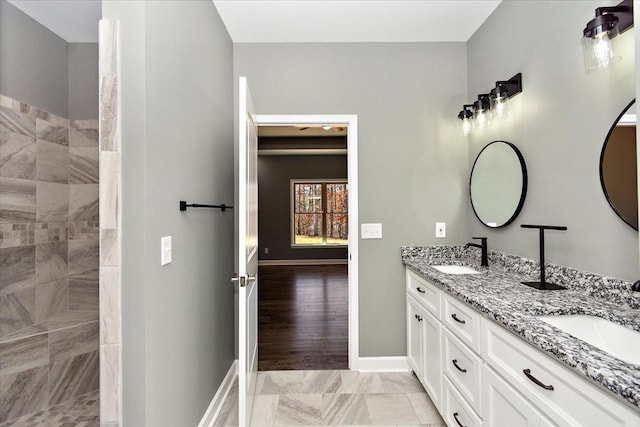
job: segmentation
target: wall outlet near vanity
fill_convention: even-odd
[[[436,222],[435,231],[435,237],[438,238],[445,238],[446,236],[446,223],[444,222]]]

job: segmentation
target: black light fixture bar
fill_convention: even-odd
[[[458,119],[463,120],[470,117],[467,112],[470,109],[475,112],[480,111],[488,111],[491,107],[492,98],[493,100],[500,94],[506,93],[506,98],[508,99],[522,92],[522,73],[518,73],[508,80],[496,81],[495,87],[485,94],[479,94],[476,101],[472,104],[467,104],[463,105],[463,109],[458,113]]]
[[[179,201],[179,210],[182,211],[186,211],[188,207],[199,208],[211,208],[220,209],[223,213],[227,209],[233,209],[233,206],[231,206],[223,204],[219,205],[197,204],[187,204],[187,202],[183,200]]]
[[[588,22],[582,34],[586,37],[594,37],[601,32],[610,30],[617,23],[618,33],[622,33],[633,26],[633,0],[624,0],[616,6],[606,7],[600,7],[595,9],[595,18]]]
[[[522,75],[523,74],[519,73],[514,76],[508,80],[504,81],[497,81],[495,88],[491,90],[491,95],[494,96],[503,89],[505,89],[507,93],[507,98],[511,98],[517,94],[522,92]]]

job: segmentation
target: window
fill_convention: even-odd
[[[292,181],[292,246],[341,245],[348,245],[348,183],[343,180],[333,180],[331,181]]]

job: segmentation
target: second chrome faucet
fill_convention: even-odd
[[[481,266],[486,267],[488,266],[488,254],[487,241],[487,237],[473,237],[473,239],[481,240],[481,244],[473,243],[471,242],[464,245],[465,249],[469,247],[476,247],[481,249]]]

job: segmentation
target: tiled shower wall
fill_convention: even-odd
[[[71,121],[10,98],[0,95],[0,264],[2,271],[0,275],[0,423],[54,405],[99,388],[99,364],[98,282],[99,270],[98,215],[98,120]]]

